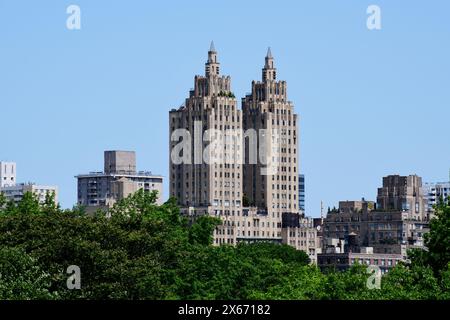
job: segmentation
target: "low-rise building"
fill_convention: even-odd
[[[215,217],[221,218],[222,223],[215,228],[214,233],[214,245],[230,244],[234,245],[240,242],[245,242],[250,243],[259,241],[277,243],[282,243],[282,238],[275,231],[278,226],[273,220],[266,210],[253,207],[243,207],[239,210],[216,210],[213,212]],[[209,207],[198,207],[180,208],[181,213],[193,220],[198,217],[200,211],[204,215],[208,215]]]
[[[318,265],[322,270],[333,269],[341,271],[345,271],[352,266],[357,264],[361,265],[378,267],[382,273],[386,273],[390,269],[406,259],[406,255],[391,253],[374,253],[374,249],[370,247],[349,246],[340,239],[327,239],[323,253],[318,254]]]
[[[383,177],[383,187],[378,189],[377,205],[371,201],[340,201],[338,209],[329,211],[324,221],[323,234],[325,243],[331,239],[339,239],[343,244],[346,252],[359,252],[359,248],[370,247],[374,254],[385,254],[398,255],[405,258],[408,249],[424,247],[424,234],[429,231],[429,215],[426,210],[426,201],[423,195],[421,178],[413,175],[408,177],[394,176]],[[323,250],[326,254],[326,245]]]
[[[282,231],[282,242],[292,246],[298,250],[305,251],[313,264],[317,264],[317,255],[322,252],[322,240],[318,233],[319,233],[321,229],[315,223],[314,219],[310,217],[305,217],[304,215],[298,214],[287,213],[283,214]]]
[[[224,215],[216,210],[215,217],[221,217],[222,222],[214,231],[214,244],[217,245],[227,244],[234,245],[241,242],[253,243],[254,242],[267,242],[285,244],[292,246],[307,253],[312,263],[317,265],[317,254],[321,252],[322,246],[321,223],[310,217],[306,217],[302,214],[294,213],[284,213],[282,216],[282,225],[278,226],[276,222],[272,219],[267,210],[260,209],[257,207],[242,207],[241,212],[230,210]],[[203,210],[205,216],[208,211],[208,207],[197,207],[195,208],[181,208],[181,213],[186,216],[194,220],[198,215],[199,210]],[[281,234],[280,236],[274,231],[281,228]]]
[[[25,193],[30,192],[37,196],[40,203],[44,203],[45,199],[48,194],[54,194],[55,203],[58,203],[58,188],[55,186],[49,186],[39,185],[32,183],[21,183],[10,186],[2,187],[0,190],[4,195],[8,201],[13,201],[17,203],[21,201]]]
[[[355,264],[371,266],[375,266],[379,267],[382,273],[386,273],[390,269],[397,265],[400,261],[404,261],[403,256],[396,254],[384,254],[362,253],[346,252],[348,253],[326,253],[318,255],[318,264],[322,271],[330,268],[342,271],[346,270]]]
[[[17,168],[15,162],[0,161],[0,192],[5,196],[8,201],[12,201],[16,203],[20,202],[23,198],[24,194],[28,192],[36,195],[40,203],[44,203],[45,199],[48,194],[54,194],[55,203],[58,203],[58,188],[55,186],[41,185],[34,183],[29,182],[27,183],[17,183]]]

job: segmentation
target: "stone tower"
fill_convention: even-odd
[[[275,162],[276,168],[274,172],[264,173],[264,164],[259,162],[255,164],[250,164],[249,153],[252,147],[245,139],[244,144],[245,163],[244,168],[244,194],[250,204],[267,210],[271,225],[276,226],[275,237],[281,238],[282,218],[284,214],[299,214],[298,201],[298,143],[297,116],[294,112],[294,107],[291,102],[287,100],[287,85],[285,81],[278,81],[273,57],[269,47],[265,60],[265,64],[262,70],[262,81],[253,81],[251,94],[242,99],[243,119],[244,130],[253,129],[259,132],[261,129],[266,130],[266,140],[269,146],[267,152],[268,158]],[[258,155],[262,144],[258,143]]]
[[[170,149],[171,155],[170,164],[170,195],[176,197],[183,213],[191,216],[208,215],[220,217],[224,223],[215,231],[215,240],[217,244],[228,243],[232,244],[236,243],[236,233],[234,229],[237,218],[242,215],[242,161],[237,161],[241,154],[239,149],[241,137],[236,135],[232,141],[221,141],[222,133],[228,130],[236,132],[241,129],[241,111],[237,109],[237,102],[234,95],[231,91],[231,77],[220,75],[220,66],[214,44],[211,43],[206,64],[204,76],[194,76],[194,88],[190,93],[183,106],[176,110],[172,110],[169,115],[170,127]],[[173,157],[182,156],[183,161],[173,161]],[[186,147],[182,151],[176,147],[181,143]],[[216,143],[214,148],[210,145],[212,141]]]

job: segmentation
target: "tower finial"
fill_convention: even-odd
[[[205,65],[205,72],[206,76],[213,75],[219,75],[219,64],[217,60],[217,53],[215,49],[214,43],[215,42],[211,41],[210,48],[208,52],[208,59],[206,64]]]
[[[271,51],[271,47],[269,46],[268,48],[266,57],[269,58],[273,58],[272,55]]]
[[[265,64],[263,70],[263,74],[262,78],[264,82],[268,80],[276,80],[276,70],[274,66],[274,60],[271,52],[271,48],[269,46],[267,52],[265,59]]]
[[[214,41],[211,41],[210,48],[210,50],[208,51],[212,52],[216,52],[214,44]]]

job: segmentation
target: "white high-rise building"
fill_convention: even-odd
[[[0,161],[0,188],[6,187],[9,186],[14,186],[16,183],[16,163],[12,162],[6,162]]]
[[[424,195],[427,200],[427,208],[429,212],[433,212],[434,211],[433,206],[438,204],[441,198],[444,200],[448,199],[450,196],[450,181],[448,182],[447,182],[426,183],[424,187]]]

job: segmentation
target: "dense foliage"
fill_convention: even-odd
[[[411,265],[398,266],[382,278],[380,290],[367,288],[368,275],[362,266],[356,266],[346,272],[334,272],[322,273],[316,266],[311,266],[307,255],[288,246],[267,243],[241,244],[234,246],[212,246],[212,232],[220,220],[208,217],[200,217],[193,223],[182,217],[173,199],[160,206],[155,204],[156,194],[140,191],[116,204],[107,217],[101,212],[88,216],[81,207],[63,211],[53,204],[55,199],[50,194],[43,205],[31,194],[27,194],[19,204],[8,203],[0,193],[0,299],[449,299],[450,281],[449,255],[450,251],[450,207],[442,203],[437,209],[437,219],[432,222],[431,231],[427,238],[428,251],[414,251]],[[68,289],[67,280],[70,275],[66,271],[70,265],[79,266],[81,271],[81,289]]]

